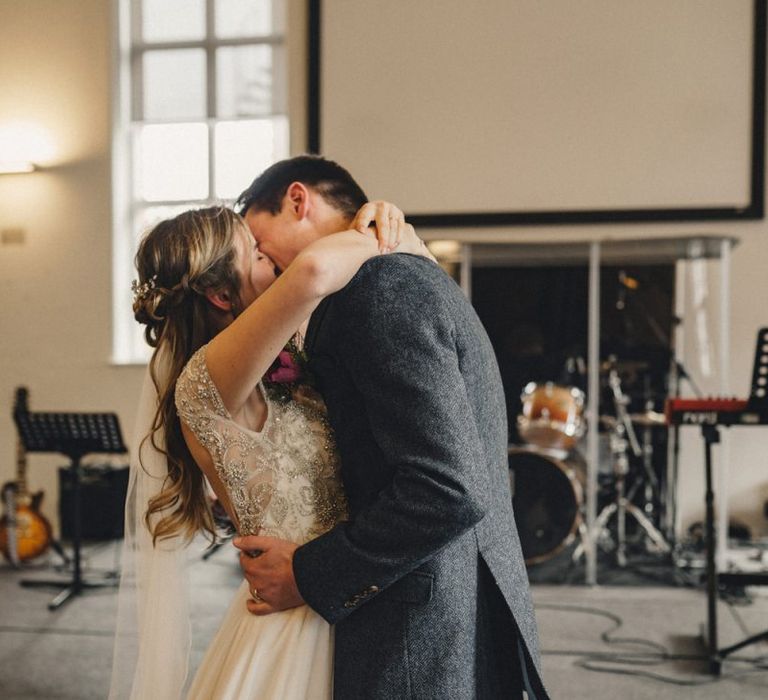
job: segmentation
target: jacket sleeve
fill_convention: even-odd
[[[401,255],[370,260],[348,287],[334,299],[334,319],[339,319],[337,359],[343,362],[361,396],[376,444],[394,477],[373,502],[349,521],[299,548],[294,557],[294,571],[299,589],[309,605],[328,621],[334,624],[427,560],[483,518],[486,486],[481,444],[461,372],[450,296],[439,292],[436,276],[444,273]],[[345,469],[366,469],[362,465],[345,465]]]

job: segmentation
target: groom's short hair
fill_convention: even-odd
[[[360,207],[368,201],[364,192],[347,170],[335,162],[316,155],[302,155],[275,163],[258,176],[245,191],[240,194],[235,204],[237,211],[244,215],[251,207],[258,211],[267,211],[274,215],[280,212],[283,200],[289,185],[297,181],[311,187],[319,193],[327,203],[344,214],[348,219],[352,219]]]

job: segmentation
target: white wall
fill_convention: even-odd
[[[25,242],[0,246],[0,357],[0,480],[4,481],[13,475],[15,431],[10,417],[15,386],[28,386],[33,410],[117,411],[125,433],[130,434],[133,407],[137,398],[142,368],[117,368],[109,365],[111,335],[110,108],[111,5],[107,0],[34,0],[30,2],[3,1],[0,5],[0,128],[10,122],[32,123],[49,131],[54,150],[48,162],[49,168],[30,175],[0,175],[0,229],[22,228]],[[56,523],[56,466],[67,462],[62,456],[30,455],[28,476],[31,487],[46,489],[45,513]]]
[[[52,168],[26,176],[0,176],[0,229],[23,228],[26,242],[0,246],[0,461],[0,482],[13,475],[15,434],[10,414],[15,386],[28,385],[34,410],[117,411],[128,440],[143,368],[110,366],[111,311],[110,288],[110,140],[111,2],[107,0],[0,0],[0,126],[9,121],[34,121],[49,129],[57,149]],[[675,236],[709,232],[737,236],[741,241],[733,253],[732,365],[729,370],[733,394],[745,396],[749,382],[756,329],[768,321],[768,225],[762,221],[749,223],[684,224],[451,231],[458,238],[476,241],[571,240],[599,235],[603,237]],[[768,498],[768,429],[740,429],[731,441],[730,509],[760,533],[768,534],[761,503]],[[679,486],[683,523],[702,517],[703,487],[699,435],[693,430],[686,439]],[[303,25],[290,34],[294,152],[301,152],[304,118]],[[46,513],[55,522],[56,467],[64,458],[34,455],[29,458],[30,485],[47,491]],[[349,99],[376,100],[371,86],[349,86]],[[303,22],[302,2],[291,0],[291,17]],[[445,231],[422,231],[427,238],[445,237]],[[689,364],[695,365],[695,348],[688,347]]]
[[[0,134],[4,125],[20,122],[44,128],[54,146],[44,170],[26,175],[0,175],[0,230],[23,229],[23,244],[0,244],[0,484],[14,476],[16,435],[11,415],[15,387],[28,386],[32,410],[117,412],[126,442],[130,441],[144,367],[110,365],[111,347],[111,125],[113,34],[113,0],[0,0]],[[292,87],[289,105],[298,116],[292,122],[293,137],[302,151],[304,129],[304,27],[303,2],[291,0],[289,10],[296,28],[289,35],[290,46],[300,45],[289,65]],[[61,455],[28,455],[29,488],[46,490],[43,513],[57,525],[58,476],[55,468],[67,462]],[[94,454],[86,462],[103,461]]]

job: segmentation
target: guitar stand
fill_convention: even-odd
[[[61,559],[62,561],[59,566],[68,566],[72,561],[64,549],[61,541],[56,539],[51,539],[50,546],[54,551]]]
[[[62,587],[61,591],[48,604],[48,610],[57,610],[65,603],[89,589],[116,586],[117,578],[107,581],[88,581],[83,578],[81,562],[82,513],[80,473],[82,456],[92,453],[123,453],[127,451],[123,442],[116,414],[41,413],[25,411],[15,411],[14,416],[24,448],[29,452],[59,452],[70,458],[71,464],[69,468],[72,475],[72,532],[73,572],[71,580],[21,580],[21,585],[25,587]]]

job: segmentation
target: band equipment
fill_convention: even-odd
[[[49,547],[52,541],[52,531],[50,523],[40,512],[40,507],[44,494],[42,490],[32,494],[28,492],[26,477],[27,462],[25,449],[20,439],[17,439],[16,452],[16,480],[5,484],[2,489],[4,514],[0,520],[0,550],[5,558],[14,566],[43,554]],[[26,410],[28,398],[28,390],[23,387],[18,387],[15,394],[14,411]]]
[[[739,425],[760,425],[765,424],[765,415],[748,400],[732,398],[699,398],[689,399],[675,398],[668,401],[666,407],[667,422],[671,425],[685,425],[702,426],[707,424],[724,426]]]
[[[585,464],[577,459],[559,459],[552,455],[530,449],[510,448],[508,457],[514,508],[523,555],[527,565],[537,564],[552,558],[573,542],[578,533],[584,534],[585,527],[581,514],[584,498]]]
[[[572,562],[578,561],[584,553],[587,535],[583,514],[585,504],[586,462],[576,447],[585,430],[584,414],[584,394],[580,389],[559,384],[529,382],[520,396],[522,409],[517,421],[518,433],[527,442],[523,447],[510,446],[508,457],[516,521],[526,564],[534,565],[555,557],[578,537],[580,541],[572,554]],[[653,430],[666,428],[665,415],[653,410],[653,404],[646,399],[644,412],[628,413],[629,397],[622,388],[621,372],[635,375],[648,367],[643,361],[620,361],[612,357],[601,365],[601,374],[610,393],[610,409],[614,415],[601,415],[600,421],[606,432],[601,435],[601,458],[598,466],[599,478],[606,494],[610,496],[596,520],[596,539],[601,546],[614,554],[618,567],[627,566],[627,519],[632,518],[642,532],[649,550],[655,553],[670,553],[671,547],[653,521],[657,502],[661,500],[661,486],[654,471],[652,440]],[[636,504],[636,493],[641,493],[644,499],[641,507]]]
[[[123,441],[117,417],[114,413],[66,413],[32,412],[24,405],[14,410],[14,418],[20,438],[27,452],[54,452],[63,454],[70,459],[72,494],[72,522],[73,574],[71,580],[23,580],[20,584],[27,587],[54,586],[64,589],[48,604],[49,610],[55,610],[73,597],[81,594],[85,589],[115,585],[117,580],[96,582],[83,580],[81,565],[81,496],[80,481],[82,456],[93,453],[104,453],[123,454],[127,451]]]
[[[707,584],[707,616],[706,639],[708,650],[709,671],[714,675],[720,675],[723,660],[732,653],[746,646],[768,639],[768,630],[725,648],[718,648],[716,605],[718,581],[733,584],[738,580],[739,585],[768,585],[768,574],[717,574],[715,560],[714,501],[712,470],[712,445],[720,441],[719,427],[738,426],[755,426],[768,425],[768,328],[762,328],[758,332],[750,395],[748,400],[715,398],[709,399],[669,399],[665,411],[670,425],[692,425],[700,427],[704,441],[706,486],[705,495],[706,574]]]
[[[584,404],[584,393],[577,388],[560,386],[550,382],[542,384],[531,382],[525,386],[521,397],[522,405],[522,414],[518,419],[518,430],[521,436],[526,442],[546,449],[565,450],[572,450],[584,433],[585,425],[582,417]]]
[[[599,541],[606,539],[610,541],[609,522],[615,516],[616,521],[615,552],[617,566],[624,568],[627,564],[627,539],[626,524],[627,516],[632,517],[658,551],[666,553],[671,551],[671,547],[647,515],[632,500],[635,491],[629,491],[627,479],[630,473],[630,454],[641,461],[643,469],[633,486],[638,487],[643,481],[648,489],[646,493],[646,505],[653,504],[654,490],[658,490],[658,483],[649,460],[651,452],[648,444],[641,446],[635,428],[636,423],[646,428],[646,441],[649,436],[648,430],[656,424],[654,412],[650,410],[643,414],[632,414],[628,412],[629,398],[623,390],[615,359],[613,357],[606,366],[612,401],[616,417],[606,416],[610,432],[609,436],[614,492],[612,501],[603,508],[596,519],[595,526]],[[581,555],[584,546],[580,546],[575,556]]]
[[[122,538],[124,533],[124,510],[129,477],[129,467],[109,464],[88,464],[81,467],[80,478],[81,514],[80,527],[82,539],[90,541],[108,541]],[[58,509],[61,537],[70,541],[73,536],[75,524],[72,517],[74,484],[72,470],[68,467],[59,467],[59,505]]]

